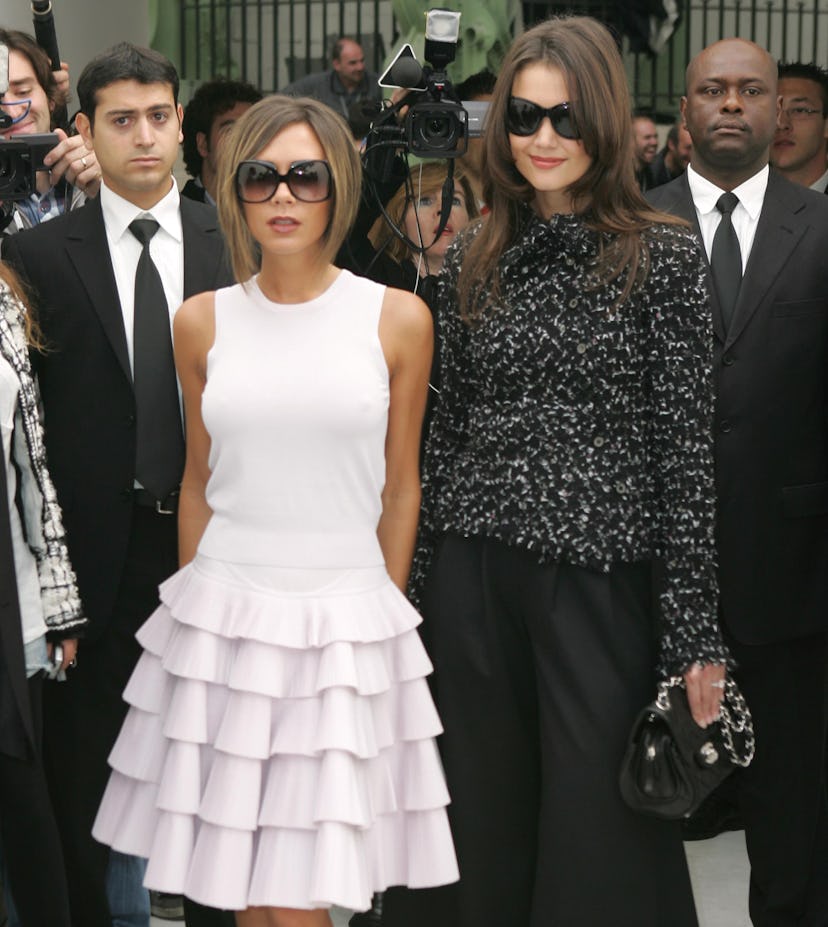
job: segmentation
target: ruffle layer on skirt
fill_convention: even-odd
[[[449,800],[434,737],[442,731],[425,679],[432,668],[415,629],[420,616],[387,577],[366,589],[319,595],[289,595],[231,584],[202,570],[196,560],[161,585],[162,603],[137,634],[144,651],[123,695],[131,707],[109,759],[113,770],[92,834],[121,852],[149,858],[145,884],[156,890],[184,894],[206,905],[237,910],[260,905],[308,909],[333,905],[366,911],[373,892],[398,884],[422,888],[456,881],[458,874],[445,808]]]

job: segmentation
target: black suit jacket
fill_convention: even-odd
[[[181,190],[181,196],[197,202],[206,203],[206,189],[202,186],[196,183],[194,179],[189,179]]]
[[[748,644],[766,644],[824,631],[828,626],[828,201],[823,195],[794,184],[772,171],[730,329],[725,333],[721,312],[711,282],[711,302],[715,339],[717,535],[723,620],[738,641]],[[690,221],[702,240],[686,176],[648,193],[652,205]]]
[[[80,209],[12,237],[4,244],[4,259],[14,265],[29,285],[48,350],[34,358],[45,409],[46,443],[51,473],[64,514],[69,549],[89,623],[87,639],[94,640],[102,633],[110,616],[124,566],[132,518],[136,444],[135,405],[124,327],[100,204],[96,198]],[[225,285],[232,281],[214,209],[182,198],[180,205],[183,229],[185,297]]]

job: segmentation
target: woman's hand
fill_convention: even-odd
[[[59,669],[64,671],[71,666],[75,665],[78,643],[77,639],[65,639],[60,642],[63,650],[63,657]],[[54,644],[48,641],[47,646],[47,655],[50,662],[53,658],[54,650]]]
[[[684,674],[684,678],[690,710],[694,720],[700,727],[705,728],[718,719],[720,707],[724,694],[724,690],[726,667],[722,664],[703,664],[693,663]]]

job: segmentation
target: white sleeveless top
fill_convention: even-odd
[[[332,285],[321,296],[302,304],[274,304],[264,296],[255,280],[218,291],[215,296],[215,342],[209,353],[201,413],[211,441],[206,499],[213,513],[198,548],[200,554],[230,562],[292,567],[364,567],[384,564],[376,533],[385,478],[385,444],[389,398],[389,374],[377,331],[385,288],[342,269]]]

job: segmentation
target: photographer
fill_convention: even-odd
[[[23,228],[31,227],[77,207],[87,198],[97,195],[101,174],[94,153],[85,146],[80,136],[68,136],[63,129],[55,128],[59,142],[43,159],[48,171],[38,172],[35,192],[27,199],[0,203],[0,234],[9,235]],[[13,121],[8,128],[0,130],[0,139],[24,139],[26,135],[50,133],[53,110],[68,97],[68,70],[53,72],[49,59],[32,37],[22,32],[0,28],[0,44],[8,47],[9,57],[8,86],[0,96],[0,110]]]

